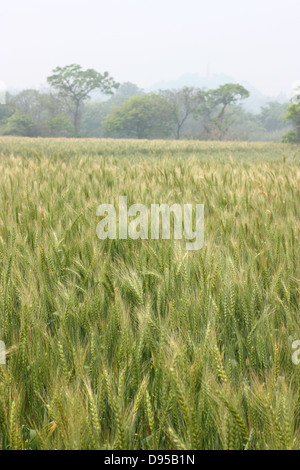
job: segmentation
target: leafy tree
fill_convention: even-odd
[[[229,107],[236,104],[240,101],[249,97],[250,96],[249,91],[245,89],[242,85],[229,83],[221,86],[218,88],[213,90],[209,90],[204,93],[200,109],[199,114],[203,116],[204,122],[204,128],[208,137],[213,138],[223,138],[231,123],[230,119],[226,119],[226,112]]]
[[[89,137],[104,137],[105,133],[102,123],[115,106],[120,106],[126,102],[129,97],[145,95],[144,94],[143,90],[133,83],[129,82],[125,82],[120,85],[115,94],[108,99],[100,102],[94,101],[87,103],[84,107],[82,115],[82,135]]]
[[[199,89],[192,87],[185,87],[178,90],[161,90],[160,94],[166,98],[170,104],[171,114],[170,113],[171,121],[171,128],[174,135],[176,139],[180,139],[183,127],[186,122],[187,118],[191,115],[195,116],[201,102],[203,98],[203,92]]]
[[[18,114],[27,114],[36,122],[37,134],[42,136],[49,133],[45,126],[45,122],[50,119],[67,111],[66,107],[61,99],[56,95],[49,93],[43,93],[37,90],[31,89],[21,91],[21,92],[10,98],[9,103]]]
[[[14,106],[17,113],[30,115],[35,122],[40,122],[41,118],[42,110],[42,105],[40,97],[40,91],[33,89],[28,89],[22,91],[16,95],[11,97],[10,103]]]
[[[49,119],[45,122],[45,128],[49,131],[49,135],[52,137],[67,137],[71,135],[72,133],[72,125],[70,120],[68,116],[64,113],[61,113]]]
[[[113,108],[111,112],[106,118],[103,124],[106,134],[118,137],[135,138],[141,139],[146,138],[157,138],[168,137],[171,132],[170,128],[171,110],[169,103],[164,97],[156,94],[150,94],[142,96],[131,97],[121,106]]]
[[[99,73],[93,69],[83,70],[80,65],[73,64],[65,67],[58,67],[53,70],[53,74],[47,78],[47,82],[54,88],[65,101],[72,116],[75,135],[79,137],[80,131],[81,112],[83,104],[90,98],[90,93],[98,88],[103,94],[112,94],[114,89],[118,88],[118,84],[109,76],[108,72],[104,72],[104,74]]]
[[[0,124],[5,124],[8,118],[13,115],[15,111],[14,107],[10,104],[6,103],[8,104],[0,104]]]
[[[284,121],[283,121],[285,113],[287,112],[288,104],[283,104],[276,102],[268,102],[265,106],[261,107],[261,111],[259,116],[262,126],[268,131],[272,131],[282,129],[284,126]]]
[[[103,102],[91,102],[86,104],[83,110],[82,117],[82,130],[81,135],[88,137],[104,137],[104,130],[102,124],[109,113],[110,113],[113,106],[110,102],[112,100],[108,100]],[[114,95],[112,98],[116,97]]]
[[[25,114],[21,114],[15,113],[7,120],[6,126],[4,130],[4,135],[13,135],[33,137],[36,136],[36,124],[34,120],[29,115]]]
[[[285,120],[287,121],[291,121],[293,125],[294,129],[293,131],[290,131],[284,135],[283,140],[284,142],[299,143],[300,141],[300,105],[298,104],[291,104],[288,108],[285,116]]]
[[[241,100],[249,97],[250,95],[249,91],[245,89],[242,85],[236,84],[229,84],[231,83],[220,86],[218,89],[210,91],[210,93],[215,105],[220,105],[220,110],[218,114],[218,118],[222,118],[224,116],[226,108],[230,105],[234,104]]]
[[[133,96],[140,96],[144,94],[144,91],[135,84],[130,82],[123,82],[119,87],[116,92],[115,97],[118,98],[123,97],[121,98],[126,98],[126,99]]]

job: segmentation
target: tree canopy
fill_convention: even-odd
[[[122,137],[129,137],[141,139],[143,138],[166,137],[170,135],[170,129],[171,109],[167,100],[162,96],[155,94],[131,97],[121,106],[113,108],[112,112],[107,116],[103,123],[104,128],[107,135]]]
[[[292,102],[288,108],[285,116],[285,120],[287,121],[291,121],[293,125],[294,129],[294,130],[287,132],[283,138],[284,143],[285,142],[298,143],[300,142],[300,105],[298,104],[293,104]]]
[[[159,90],[155,93],[146,92],[133,83],[125,82],[119,86],[107,73],[101,74],[92,69],[84,70],[78,65],[74,64],[64,67],[57,67],[48,79],[51,89],[27,89],[14,94],[6,92],[6,104],[0,104],[0,135],[6,134],[49,137],[99,137],[112,136],[118,138],[164,138],[214,140],[257,140],[280,141],[285,133],[284,141],[299,142],[299,93],[297,92],[290,107],[288,103],[270,102],[265,104],[259,113],[250,112],[240,104],[250,94],[242,85],[229,83],[210,90],[186,86],[180,89]]]
[[[227,119],[226,112],[229,107],[235,105],[240,101],[249,97],[249,91],[245,89],[242,85],[229,83],[229,84],[222,85],[216,89],[208,90],[203,94],[203,99],[199,111],[199,115],[202,116],[204,124],[204,128],[208,138],[223,138],[231,122]]]
[[[166,90],[160,91],[161,95],[165,97],[170,104],[171,116],[171,126],[172,132],[176,139],[180,139],[182,129],[187,119],[191,115],[196,115],[202,100],[203,93],[200,89],[192,87],[185,87],[178,90]]]
[[[117,88],[119,84],[115,82],[108,72],[100,73],[92,69],[83,70],[81,66],[76,64],[72,64],[64,67],[58,67],[53,70],[53,74],[47,78],[47,81],[52,88],[58,91],[59,95],[64,99],[73,117],[73,122],[75,135],[79,137],[80,131],[81,108],[84,102],[88,100],[92,91],[98,89],[104,94],[113,94],[113,90]]]

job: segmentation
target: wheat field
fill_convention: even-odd
[[[294,449],[300,449],[300,366],[292,362],[292,343],[300,338],[299,293],[300,146],[277,144],[111,140],[1,138],[0,144],[0,338],[6,345],[6,364],[0,365],[0,448],[7,449]],[[187,252],[181,240],[98,240],[96,209],[101,202],[117,205],[119,195],[127,195],[129,203],[205,204],[205,244],[200,251]]]

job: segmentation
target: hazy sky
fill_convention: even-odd
[[[0,0],[0,78],[9,87],[23,88],[43,84],[53,68],[73,63],[79,63],[85,68],[90,67],[102,72],[107,70],[118,81],[132,81],[145,88],[160,80],[173,80],[185,73],[198,73],[205,77],[209,65],[211,73],[227,74],[238,80],[247,80],[267,95],[276,95],[282,90],[289,94],[293,81],[300,80],[299,48],[300,44],[300,0],[102,0]]]

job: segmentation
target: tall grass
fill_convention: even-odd
[[[57,140],[0,138],[0,338],[7,347],[7,364],[0,366],[0,449],[300,449],[300,367],[292,363],[292,342],[300,338],[299,295],[299,175],[299,147],[266,144],[91,140]],[[118,204],[118,195],[127,195],[129,203],[205,203],[205,246],[201,251],[186,252],[184,242],[171,240],[99,240],[96,235],[96,207],[102,203]]]

